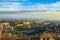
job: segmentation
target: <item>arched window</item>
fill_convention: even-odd
[[[45,40],[45,38],[42,39]]]
[[[41,40],[49,40],[49,38],[41,38]]]
[[[46,39],[49,40],[49,38]]]

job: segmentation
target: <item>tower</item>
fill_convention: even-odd
[[[0,38],[3,30],[3,26],[1,22],[0,25]]]

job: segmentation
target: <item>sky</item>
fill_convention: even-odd
[[[60,10],[60,0],[0,0],[0,11],[15,11],[28,10]]]
[[[30,19],[28,18],[35,19],[43,19],[56,20],[60,20],[60,12],[59,12],[60,10],[60,0],[0,0],[0,18],[26,18]],[[1,13],[2,10],[2,12],[7,11],[22,11],[23,10],[29,10],[32,12],[24,12],[20,13],[22,12],[12,13]],[[46,11],[31,11],[32,10],[48,10]],[[50,10],[54,10],[55,11],[48,11]],[[59,11],[57,11],[55,10],[59,10]]]

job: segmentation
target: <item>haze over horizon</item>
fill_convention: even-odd
[[[17,18],[21,18],[24,19],[22,18],[31,19],[41,19],[54,20],[60,20],[60,11],[26,11],[28,12],[24,11],[22,12],[4,12],[0,13],[0,18],[13,18],[11,19],[15,18],[19,19]]]

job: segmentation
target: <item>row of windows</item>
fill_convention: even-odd
[[[44,38],[41,40],[49,40],[49,38]]]

